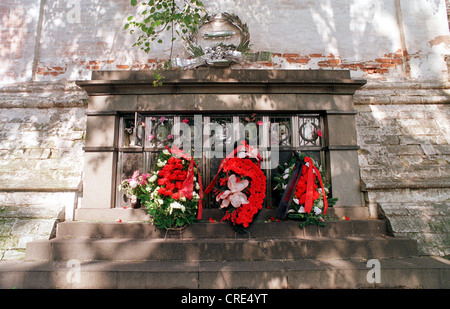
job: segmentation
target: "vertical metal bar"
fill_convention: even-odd
[[[232,140],[232,142],[233,146],[235,142],[239,141],[240,135],[239,125],[240,121],[240,117],[238,116],[233,116],[232,119],[233,123]],[[224,145],[224,149],[226,149],[226,145]],[[245,139],[245,136],[244,137]]]
[[[291,129],[292,131],[291,136],[292,134],[292,139],[291,144],[293,148],[297,148],[301,145],[300,138],[299,130],[300,124],[300,117],[299,115],[295,115],[291,117]]]
[[[180,137],[180,121],[181,117],[179,116],[174,116],[173,119],[173,132],[170,133],[171,134],[173,133],[173,138],[174,140]]]
[[[123,170],[123,152],[119,152],[118,155],[116,174],[116,183],[119,184],[121,183],[120,175],[121,177]],[[117,185],[114,191],[115,193],[115,208],[117,208],[121,206],[121,194],[118,189],[118,187]]]
[[[202,166],[203,172],[204,170],[203,177],[203,185],[205,189],[209,184],[211,180],[210,173],[210,168],[211,160],[209,159],[210,155],[209,150],[207,150],[203,149]],[[206,145],[206,141],[211,137],[206,134],[206,132],[205,128],[210,124],[211,120],[209,116],[204,116],[203,119],[202,137],[203,145]],[[211,199],[209,194],[206,198],[205,208],[209,208]]]
[[[259,133],[263,135],[259,140],[260,142],[260,149],[262,149],[261,155],[264,160],[270,160],[271,156],[271,150],[269,150],[270,136],[270,116],[263,116],[263,125],[258,127]],[[265,169],[264,172],[266,175],[266,198],[263,205],[267,208],[269,204],[272,200],[272,194],[271,181],[272,173],[271,169]]]

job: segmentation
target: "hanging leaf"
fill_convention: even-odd
[[[140,22],[131,22],[132,16],[128,18],[128,23],[124,26],[125,30],[131,27],[142,30],[146,35],[140,36],[137,41],[133,46],[142,46],[143,43],[156,41],[161,44],[164,42],[159,35],[165,30],[171,32],[172,36],[170,42],[174,42],[178,38],[183,38],[190,31],[194,31],[200,24],[203,18],[202,15],[206,15],[206,11],[202,2],[198,0],[185,0],[183,6],[178,6],[175,1],[170,0],[157,0],[159,1],[149,0],[151,1],[141,3],[143,8],[140,14],[145,16],[144,20]],[[151,47],[146,44],[141,49],[148,53]],[[137,6],[137,0],[131,0],[130,2],[133,7]],[[181,32],[174,29],[176,28],[181,29]],[[173,46],[172,44],[171,51]]]

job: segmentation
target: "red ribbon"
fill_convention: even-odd
[[[314,165],[311,158],[307,157],[305,157],[305,163],[309,163],[309,166],[307,174],[307,189],[305,199],[305,212],[310,213],[312,209],[313,201],[313,194],[314,174],[314,170],[319,180],[321,186],[324,203],[324,215],[326,214],[328,206],[326,195],[323,184],[322,179],[320,172]]]
[[[199,221],[202,217],[202,210],[203,212],[202,202],[204,194],[203,191],[200,170],[192,157],[179,149],[174,145],[171,150],[172,155],[180,157],[190,162],[187,175],[185,181],[184,179],[183,185],[179,193],[186,197],[186,198],[191,199],[193,195],[194,187],[194,166],[197,167],[197,178],[199,185],[199,197],[200,195],[198,210],[198,215],[197,217]]]

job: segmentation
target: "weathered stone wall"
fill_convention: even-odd
[[[21,257],[27,242],[38,239],[47,239],[52,236],[56,220],[70,219],[74,208],[78,202],[83,163],[83,149],[86,123],[85,108],[86,95],[72,84],[54,83],[10,85],[0,90],[0,259],[9,259]]]
[[[388,218],[394,235],[405,236],[418,240],[421,253],[429,255],[450,255],[450,213],[449,209],[450,195],[450,172],[449,165],[450,145],[450,129],[449,125],[450,111],[448,103],[447,86],[442,84],[408,84],[392,84],[388,87],[379,88],[375,85],[368,86],[355,97],[358,112],[357,123],[358,144],[361,148],[359,154],[361,177],[364,183],[367,204],[372,203],[378,207],[379,215]]]
[[[1,109],[0,125],[2,129],[2,137],[0,149],[3,160],[1,168],[1,174],[0,185],[3,190],[31,190],[36,191],[40,190],[63,191],[76,189],[79,183],[80,171],[79,166],[82,162],[82,150],[85,122],[84,109],[80,108],[76,109],[63,108],[59,109],[23,109],[14,108],[10,109]]]
[[[418,238],[422,254],[449,255],[449,211],[449,103],[448,64],[450,60],[449,35],[446,1],[442,0],[351,0],[298,0],[218,0],[205,2],[210,13],[225,11],[237,14],[249,26],[253,53],[267,52],[255,62],[233,67],[253,69],[346,69],[351,71],[352,77],[368,79],[368,83],[356,96],[358,142],[361,147],[359,157],[367,204],[378,205],[381,214],[389,218],[394,234]],[[136,13],[127,0],[54,0],[0,0],[0,259],[19,257],[27,241],[36,238],[50,238],[56,219],[69,218],[81,195],[85,122],[84,110],[87,97],[72,81],[90,79],[94,70],[152,70],[167,59],[169,44],[156,45],[149,55],[131,47],[135,38],[122,29],[127,17]],[[176,43],[173,56],[184,58],[189,56],[183,43]]]
[[[65,210],[73,208],[78,195],[74,192],[50,192],[42,191],[40,192],[1,192],[0,197],[0,259],[6,260],[23,258],[26,245],[27,242],[42,239],[48,239],[52,237],[55,230],[56,221],[65,219]]]

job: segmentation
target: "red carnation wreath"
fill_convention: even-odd
[[[218,187],[213,190],[216,196],[216,201],[220,203],[220,208],[224,209],[225,213],[220,221],[230,221],[238,232],[245,232],[253,221],[257,213],[261,210],[266,194],[266,177],[260,167],[261,158],[257,150],[243,141],[240,146],[235,149],[233,153],[228,156],[221,162],[218,173],[212,182],[205,191],[205,195],[210,192],[218,181]],[[238,157],[234,156],[238,153]]]

